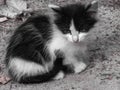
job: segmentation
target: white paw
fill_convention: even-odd
[[[81,62],[81,63],[75,65],[74,71],[75,73],[79,73],[83,71],[87,66],[85,63]]]
[[[65,76],[63,71],[61,71],[52,79],[57,80],[59,80],[64,78],[64,76]]]

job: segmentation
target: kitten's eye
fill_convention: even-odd
[[[69,30],[64,30],[63,32],[64,34],[71,33],[71,31]]]

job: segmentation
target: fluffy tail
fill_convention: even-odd
[[[54,66],[52,70],[47,73],[40,75],[31,76],[23,77],[20,78],[19,83],[29,84],[38,83],[46,82],[51,80],[56,76],[59,71],[63,69],[64,66],[62,65],[63,61],[63,58],[59,58],[54,62]]]

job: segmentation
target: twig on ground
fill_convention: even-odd
[[[6,84],[11,80],[8,76],[0,75],[0,84]]]

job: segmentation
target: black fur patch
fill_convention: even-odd
[[[16,30],[13,36],[12,36],[7,49],[6,61],[8,64],[9,60],[9,57],[18,57],[38,63],[42,64],[42,60],[40,59],[43,59],[47,61],[51,60],[50,59],[49,54],[47,52],[45,45],[47,41],[51,38],[51,31],[49,19],[47,16],[39,16],[35,17],[32,17],[29,19]]]
[[[94,25],[97,21],[93,16],[92,18],[92,12],[89,12],[89,8],[91,7],[88,8],[84,6],[86,5],[78,4],[70,4],[72,5],[68,5],[64,7],[60,7],[62,8],[58,11],[60,12],[57,12],[58,16],[57,14],[57,20],[56,18],[55,22],[58,27],[64,34],[69,33],[70,23],[71,25],[71,21],[72,19],[75,25],[76,30],[79,32],[88,32]]]

